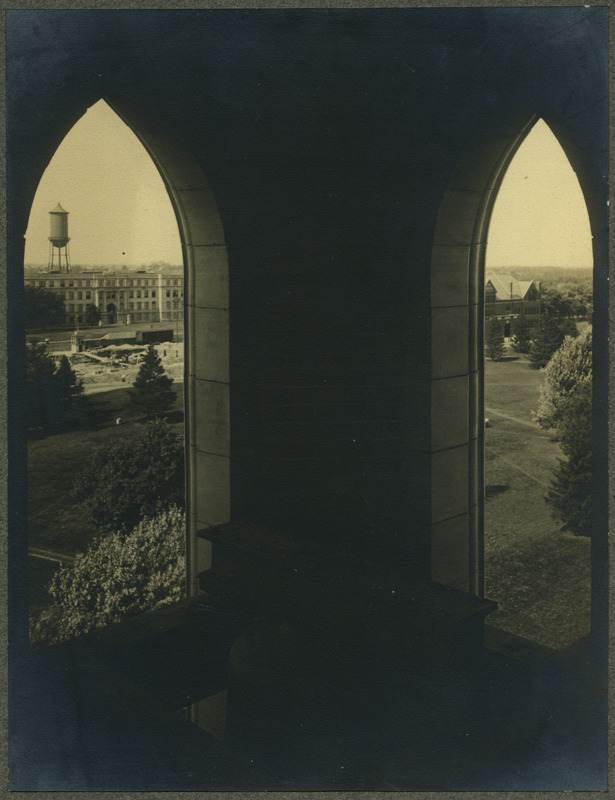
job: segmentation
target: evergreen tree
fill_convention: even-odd
[[[567,530],[582,535],[590,536],[591,528],[592,490],[592,452],[571,454],[567,460],[560,460],[559,465],[554,472],[554,479],[545,499],[550,504],[553,516],[563,523],[562,530]]]
[[[56,394],[56,383],[54,378],[55,364],[48,352],[45,343],[33,341],[26,347],[26,417],[28,430],[46,433],[51,426],[54,416],[54,402]]]
[[[55,372],[58,383],[61,400],[64,405],[68,406],[73,398],[83,393],[83,388],[82,384],[77,378],[75,371],[71,367],[67,355],[62,355],[60,363]]]
[[[77,423],[83,422],[87,412],[82,382],[71,367],[68,359],[64,354],[55,373],[57,388],[59,424],[65,427],[71,427]]]
[[[82,419],[85,412],[82,386],[70,364],[67,357],[63,356],[57,369],[53,358],[48,354],[46,344],[34,340],[26,348],[26,417],[28,430],[43,433],[59,430]]]
[[[487,331],[485,348],[487,357],[494,361],[500,360],[504,353],[504,339],[503,326],[499,320],[494,319],[490,321]]]
[[[144,411],[147,419],[162,415],[172,408],[176,400],[175,394],[172,389],[173,379],[166,375],[162,362],[153,345],[149,344],[136,379],[133,384],[133,389],[130,394],[130,404],[139,411]]]
[[[531,330],[525,314],[522,314],[514,320],[512,324],[513,345],[513,349],[517,352],[526,354],[530,352],[531,340]]]
[[[580,455],[584,455],[592,450],[592,385],[590,380],[580,383],[573,393],[562,401],[559,408],[559,420],[556,428],[562,451],[571,458]]]

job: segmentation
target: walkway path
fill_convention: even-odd
[[[76,561],[75,556],[64,554],[54,551],[30,546],[32,547],[28,547],[28,556],[54,562],[61,564],[72,564]]]
[[[510,420],[542,433],[542,430],[539,425],[535,422],[508,414],[501,411],[485,405],[485,412]]]

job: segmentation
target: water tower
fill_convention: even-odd
[[[50,213],[50,233],[49,240],[50,244],[48,268],[49,272],[57,271],[64,272],[69,272],[70,268],[68,246],[70,239],[68,235],[68,212],[63,209],[59,203]],[[55,266],[55,256],[57,250],[58,264],[57,269]]]

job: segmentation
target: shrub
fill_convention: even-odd
[[[87,633],[96,628],[102,627],[179,600],[185,595],[185,513],[178,508],[172,507],[153,518],[144,520],[127,535],[116,533],[99,538],[84,554],[78,554],[75,564],[60,567],[53,576],[48,589],[55,603],[41,615],[31,628],[31,640],[56,643]]]
[[[534,418],[545,429],[558,428],[571,413],[570,402],[576,392],[583,387],[591,389],[592,375],[592,331],[589,327],[583,334],[575,338],[566,337],[562,345],[552,357],[544,370],[544,381],[539,391],[539,406]],[[591,411],[591,391],[585,393]],[[577,404],[574,414],[579,411]]]

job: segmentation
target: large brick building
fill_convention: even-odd
[[[511,322],[521,315],[525,315],[531,328],[536,327],[540,319],[541,311],[541,288],[540,281],[518,280],[513,275],[506,273],[487,272],[485,276],[485,317],[487,321],[495,318],[503,321],[505,336],[510,336],[511,328]]]
[[[102,322],[106,324],[140,322],[174,321],[183,317],[184,280],[182,272],[169,270],[157,272],[116,270],[118,271],[97,270],[65,273],[42,273],[26,275],[24,284],[53,291],[61,295],[64,301],[65,321],[68,326],[86,323],[86,310],[88,305],[95,305],[101,313]]]

